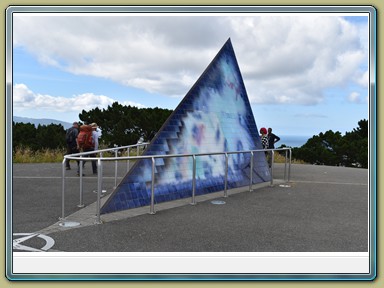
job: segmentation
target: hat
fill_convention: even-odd
[[[260,129],[260,133],[263,134],[267,134],[267,132],[266,127],[265,129],[264,127]]]
[[[74,121],[76,122],[73,122],[73,125],[78,125],[78,122]]]
[[[89,126],[94,127],[98,128],[97,127],[99,126],[95,123],[93,123]]]

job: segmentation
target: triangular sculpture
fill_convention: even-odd
[[[262,149],[261,141],[230,39],[225,44],[198,80],[170,116],[145,150],[144,155],[196,154],[203,153],[241,151]],[[151,201],[152,159],[141,159],[136,162],[100,210],[102,214],[143,206],[150,205]],[[169,201],[192,196],[193,157],[177,157],[179,158],[155,159],[155,183],[154,187],[155,203]],[[225,186],[226,163],[225,154],[214,156],[196,156],[195,195],[223,191]],[[250,185],[251,153],[228,154],[227,189]],[[270,181],[270,173],[264,152],[254,152],[252,183],[257,183]]]

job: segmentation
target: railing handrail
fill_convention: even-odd
[[[151,155],[131,156],[121,156],[117,158],[120,160],[134,160],[140,159],[163,158],[177,158],[181,157],[204,156],[222,155],[229,154],[236,154],[256,152],[280,151],[290,150],[292,149],[288,147],[282,147],[284,148],[262,149],[245,150],[237,151],[215,152],[198,153],[180,154]],[[107,149],[102,150],[96,150],[89,152],[84,152],[73,154],[63,156],[65,159],[76,160],[80,160],[82,159],[76,156],[80,156],[92,154],[96,154],[101,152],[110,151]],[[86,157],[86,161],[102,159],[100,160],[105,161],[116,161],[116,157],[105,157],[101,158],[97,157]],[[119,150],[121,149],[112,148],[115,150]]]
[[[77,158],[76,159],[72,158],[69,158],[69,156],[75,156],[73,157],[87,155],[92,154],[105,152],[109,152],[113,151],[114,152],[117,150],[124,150],[129,148],[133,148],[143,146],[150,144],[150,142],[142,142],[144,143],[132,144],[134,145],[121,146],[109,148],[102,149],[98,150],[94,150],[85,152],[74,153],[69,155],[64,155],[64,158],[67,158],[72,160],[76,160]],[[90,159],[89,157],[88,159]],[[97,160],[96,158],[95,160]]]

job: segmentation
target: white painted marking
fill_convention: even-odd
[[[37,252],[44,252],[49,250],[55,244],[54,240],[50,237],[43,234],[35,233],[13,233],[13,236],[25,236],[13,240],[13,249],[16,250],[26,251]],[[46,241],[46,245],[39,249],[20,244],[32,238],[34,237],[38,237]]]

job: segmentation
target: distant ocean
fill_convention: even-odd
[[[312,136],[303,136],[285,135],[276,135],[280,137],[280,141],[275,144],[276,149],[278,147],[279,147],[284,144],[289,147],[300,147],[306,143]]]

